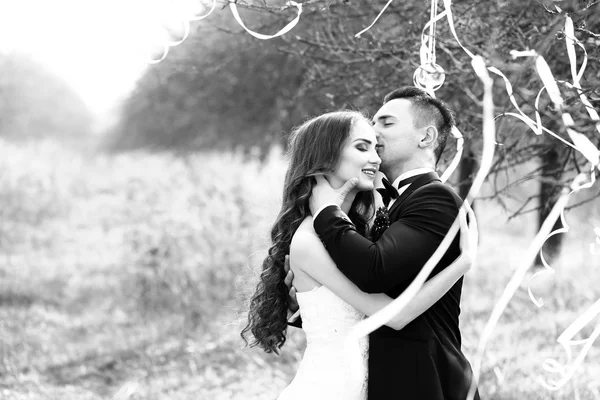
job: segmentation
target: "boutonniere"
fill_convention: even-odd
[[[379,207],[376,211],[375,219],[374,220],[373,227],[371,231],[371,240],[376,241],[380,238],[383,233],[390,225],[390,221],[388,212],[387,207]]]

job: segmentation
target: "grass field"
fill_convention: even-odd
[[[51,143],[19,146],[0,141],[0,217],[0,399],[273,399],[292,378],[305,344],[300,330],[290,329],[288,343],[280,356],[265,355],[256,349],[245,349],[239,336],[246,294],[253,289],[255,274],[268,245],[268,232],[277,212],[285,165],[276,151],[262,164],[235,154],[199,154],[192,156],[135,153],[119,155],[80,154]],[[537,380],[554,376],[542,369],[543,360],[552,356],[563,362],[567,355],[555,341],[561,332],[600,297],[600,257],[589,253],[589,244],[595,240],[593,228],[600,225],[600,205],[592,203],[567,215],[571,227],[561,258],[553,263],[557,273],[535,282],[534,290],[544,298],[545,305],[540,310],[529,300],[525,284],[510,303],[492,337],[484,360],[481,390],[483,399],[600,399],[600,344],[596,342],[569,384],[555,392],[546,391]],[[532,214],[507,221],[507,213],[493,201],[477,203],[481,237],[479,264],[465,279],[461,324],[465,351],[471,360],[487,317],[536,231]],[[516,190],[513,205],[526,197],[534,185]],[[578,338],[588,338],[593,326],[584,329]]]

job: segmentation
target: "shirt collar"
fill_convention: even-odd
[[[398,189],[400,189],[397,185],[399,184],[401,180],[415,176],[432,172],[435,172],[435,170],[431,168],[418,168],[416,169],[410,170],[402,174],[393,182],[393,186]]]

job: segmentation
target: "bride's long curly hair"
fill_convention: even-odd
[[[339,162],[342,149],[349,138],[351,129],[355,122],[365,118],[361,113],[354,111],[338,111],[324,114],[314,118],[295,128],[290,136],[288,149],[289,166],[285,176],[281,209],[271,231],[272,244],[262,265],[262,271],[258,285],[250,301],[248,316],[248,323],[241,333],[242,338],[248,344],[247,336],[250,331],[254,338],[250,346],[260,346],[265,352],[278,354],[278,350],[283,346],[286,340],[288,301],[288,289],[285,283],[284,258],[289,253],[292,237],[303,220],[310,215],[309,200],[313,187],[316,183],[315,176],[334,172]],[[358,192],[348,215],[355,225],[359,233],[366,235],[368,218],[373,211],[373,195],[371,191]]]

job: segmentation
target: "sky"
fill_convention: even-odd
[[[153,68],[147,61],[164,48],[165,38],[183,38],[184,23],[192,13],[207,9],[203,5],[211,2],[204,0],[0,0],[0,51],[4,53],[15,51],[30,55],[57,75],[65,79],[79,94],[91,110],[98,114],[105,113],[122,97],[131,90],[136,80],[146,68]],[[171,30],[165,30],[162,26],[168,26]]]

